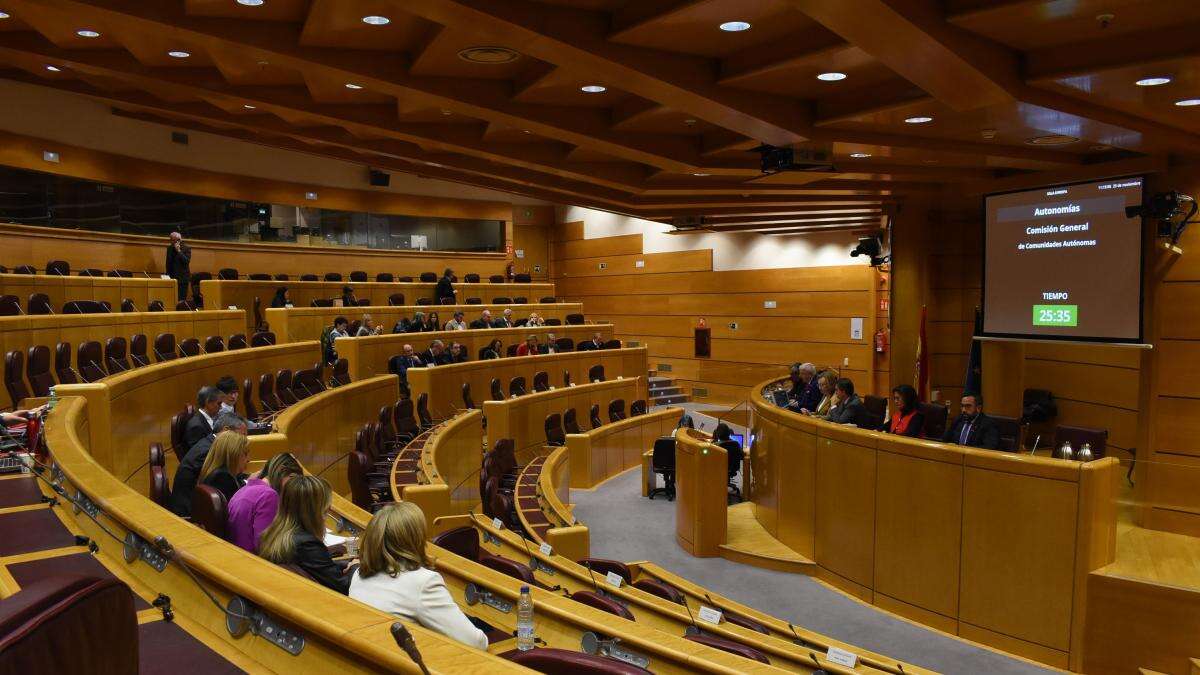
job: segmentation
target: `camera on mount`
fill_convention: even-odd
[[[850,257],[857,257],[864,254],[870,258],[870,263],[872,267],[877,267],[889,261],[891,257],[882,255],[882,243],[878,237],[875,236],[859,237],[858,244],[850,253]]]
[[[1141,217],[1147,220],[1155,221],[1157,225],[1157,236],[1170,238],[1172,246],[1177,243],[1185,228],[1197,211],[1197,205],[1192,196],[1175,191],[1158,193],[1150,196],[1141,204],[1126,207],[1125,211],[1127,218]],[[1187,215],[1177,225],[1174,221],[1185,208],[1189,208]]]

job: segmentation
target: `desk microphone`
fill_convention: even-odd
[[[423,675],[430,675],[430,672],[424,663],[411,632],[400,622],[396,622],[391,625],[390,630],[393,637],[396,643],[420,669]]]
[[[1037,448],[1040,441],[1040,434],[1035,437],[1035,438],[1031,448],[1030,449],[1030,453],[1031,455],[1035,454]]]
[[[814,663],[817,667],[817,670],[812,671],[811,675],[829,675],[828,671],[824,670],[819,661],[815,653],[810,651],[809,656]]]

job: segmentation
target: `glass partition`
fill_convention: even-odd
[[[115,185],[9,167],[0,167],[0,222],[124,234],[164,236],[177,229],[192,239],[249,242],[286,242],[322,246],[353,246],[377,249],[491,252],[504,250],[504,220],[446,218],[347,211],[204,197]]]

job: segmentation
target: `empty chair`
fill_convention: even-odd
[[[63,314],[95,314],[107,312],[102,303],[92,300],[79,300],[65,303],[63,310]]]
[[[131,337],[129,345],[129,352],[131,364],[134,368],[143,367],[150,364],[150,360],[148,357],[148,340],[146,334],[136,334]]]
[[[466,409],[475,409],[475,404],[471,395],[470,383],[465,381],[462,385],[462,398]]]
[[[279,273],[274,275],[273,279],[276,281],[289,281],[289,275],[285,273]]]
[[[157,336],[154,342],[153,348],[156,362],[160,362],[172,360],[178,357],[175,337],[173,333],[162,333]]]
[[[216,488],[201,483],[194,486],[191,501],[191,518],[193,523],[217,537],[224,539],[226,535],[227,509],[227,503],[224,494]]]
[[[101,277],[105,276],[103,270],[95,268],[87,268],[79,270],[78,274],[79,276],[94,277]]]
[[[397,282],[406,283],[410,283],[414,281],[413,277],[409,276],[401,276],[397,278]]]
[[[352,381],[349,373],[348,361],[344,358],[340,358],[335,361],[332,370],[330,385],[332,387],[344,386]]]
[[[662,488],[653,488],[647,496],[652,500],[658,494],[665,494],[669,501],[673,501],[676,495],[675,484],[675,457],[676,443],[675,438],[667,436],[656,439],[653,446],[652,469],[655,475],[662,475],[664,484]]]
[[[352,282],[365,282],[369,280],[368,274],[364,271],[352,271],[349,276],[349,280]]]
[[[478,305],[482,304],[482,299],[477,297],[467,297],[465,303],[465,304],[470,305]]]
[[[260,375],[259,382],[258,396],[261,407],[267,412],[276,412],[284,408],[283,403],[279,399],[275,393],[274,376],[270,373],[265,373]]]
[[[250,345],[252,347],[259,347],[275,345],[276,343],[276,337],[274,333],[269,331],[267,332],[256,332],[251,336]]]
[[[577,602],[601,610],[628,620],[636,620],[632,612],[622,604],[611,598],[592,591],[577,591],[568,596]]]
[[[101,301],[97,301],[101,308],[101,313],[111,313],[111,303],[102,299]]]
[[[217,274],[217,279],[222,280],[235,280],[239,278],[239,271],[235,268],[221,268]]]
[[[1022,447],[1022,426],[1017,418],[999,415],[989,414],[988,416],[995,424],[999,432],[1000,440],[999,449],[1010,452],[1016,451]]]
[[[644,415],[647,411],[647,404],[645,400],[639,399],[631,403],[629,413],[630,417]]]
[[[175,307],[175,311],[195,311],[197,307],[187,300],[178,301]]]
[[[46,265],[45,274],[53,276],[70,276],[70,266],[68,262],[60,260],[51,260]]]
[[[209,336],[204,340],[203,348],[205,353],[216,353],[225,351],[225,345],[222,337],[218,335],[216,336]]]
[[[514,345],[509,345],[506,349],[506,356],[511,357],[516,356],[518,349],[520,345],[516,344],[512,344]]]
[[[165,311],[165,306],[161,300],[154,300],[149,302],[147,307],[147,311],[152,312],[161,312]]]
[[[570,371],[568,369],[564,369],[563,374],[563,387],[570,387],[572,383]]]
[[[162,444],[158,442],[151,442],[148,447],[148,466],[165,466],[166,456]]]
[[[511,298],[504,296],[496,297],[492,298],[492,304],[511,304],[512,302]]]
[[[4,360],[4,382],[13,404],[14,408],[18,407],[22,400],[30,397],[30,392],[25,382],[25,354],[19,350],[13,350],[6,353]]]
[[[340,282],[344,279],[341,274],[336,272],[329,272],[324,274],[323,280],[333,282]]]
[[[476,273],[467,273],[464,277],[464,283],[480,283],[480,275]]]
[[[547,445],[556,446],[561,446],[565,444],[565,435],[562,423],[562,419],[560,413],[552,413],[545,418],[544,426]]]
[[[314,274],[302,274],[300,277],[300,281],[319,281],[320,279],[318,275]]]
[[[520,396],[526,394],[526,382],[524,376],[517,376],[511,379],[509,387],[509,392],[510,396]]]
[[[589,382],[601,382],[605,381],[604,365],[598,364],[589,368],[588,374]]]
[[[937,439],[941,439],[945,431],[948,413],[947,407],[943,405],[934,403],[918,403],[918,409],[923,416],[925,421],[923,431],[924,438]]]
[[[332,299],[326,298],[317,298],[310,301],[310,306],[315,307],[333,307],[334,303]]]
[[[532,379],[534,391],[537,392],[549,391],[548,377],[548,373],[545,371],[537,371]]]
[[[49,295],[42,293],[34,293],[29,296],[27,306],[27,313],[31,315],[48,315],[54,313],[50,303]]]
[[[72,367],[72,348],[70,343],[66,342],[59,342],[56,347],[55,354],[55,374],[60,384],[74,384],[80,381],[76,372]]]
[[[583,432],[578,423],[576,408],[569,408],[562,414],[562,423],[563,429],[566,434],[578,434]]]
[[[546,304],[552,304],[557,302],[556,296],[544,296],[539,299],[539,303]]]
[[[874,418],[873,420],[877,425],[882,423],[886,418],[886,414],[888,399],[884,397],[872,395],[863,395],[863,406],[870,415]]]
[[[390,306],[403,306],[405,303],[405,298],[404,294],[400,293],[393,293],[388,296],[387,304]]]
[[[544,320],[544,326],[558,326],[562,325],[562,320],[557,318],[548,318]]]
[[[118,269],[108,271],[106,275],[107,277],[122,278],[129,278],[133,277],[133,273],[129,270]]]
[[[252,280],[261,281],[268,281],[272,280],[272,276],[267,273],[252,273],[248,275],[248,279]]]
[[[390,489],[385,489],[383,484],[378,482],[372,483],[372,479],[381,477],[375,470],[373,461],[366,453],[356,450],[349,453],[347,465],[348,480],[351,493],[351,501],[358,507],[370,512],[376,511],[383,505],[392,501]]]
[[[416,300],[416,305],[429,305],[433,304],[432,299],[423,297]]]
[[[83,381],[88,383],[95,382],[107,376],[103,363],[103,356],[101,344],[97,341],[85,341],[78,346],[76,360],[80,375]]]
[[[584,315],[579,313],[570,313],[565,318],[565,323],[568,325],[582,325],[584,322]]]
[[[514,304],[527,304],[528,300],[526,296],[515,296],[512,300]]]
[[[624,399],[613,399],[608,406],[608,414],[610,422],[615,422],[626,419],[625,404]]]
[[[51,369],[51,352],[49,347],[45,345],[36,345],[28,348],[26,364],[26,375],[33,397],[45,397],[49,395],[50,388],[56,384]]]
[[[568,352],[574,350],[574,342],[572,338],[566,337],[555,339],[555,349],[559,352]]]
[[[604,349],[619,349],[622,345],[620,340],[616,339],[612,339],[604,342],[601,348]]]
[[[298,403],[298,399],[293,391],[293,373],[291,369],[281,369],[276,372],[274,389],[276,397],[280,400],[283,405],[288,406]]]
[[[137,312],[137,308],[133,300],[129,298],[122,299],[121,308],[121,312],[124,313]]]
[[[416,408],[417,415],[423,431],[433,427],[433,419],[428,408],[428,394],[423,392],[417,397]]]
[[[245,334],[240,333],[231,335],[227,343],[228,350],[235,350],[247,348],[248,344]]]
[[[699,633],[686,635],[684,639],[763,663],[770,663],[769,659],[763,652],[741,643],[707,634]]]
[[[420,433],[420,427],[417,422],[414,402],[409,398],[403,398],[394,404],[392,422],[397,442],[408,443]]]
[[[454,305],[458,301],[453,297],[448,296],[440,298],[440,304],[445,305]]]
[[[181,357],[189,357],[198,356],[200,353],[200,342],[198,338],[190,337],[179,342],[179,351]]]
[[[389,283],[394,282],[395,278],[393,274],[386,272],[377,273],[375,277],[375,282]]]
[[[36,270],[33,266],[27,265],[21,265],[14,268],[13,271],[14,274],[32,275],[36,274]]]
[[[0,298],[0,316],[15,316],[24,314],[24,310],[22,309],[19,297],[15,295],[2,295]]]
[[[155,503],[165,508],[169,508],[170,493],[169,480],[164,466],[151,464],[148,468],[150,477],[149,498]]]
[[[433,282],[437,282],[438,278],[437,274],[433,272],[422,272],[420,275],[419,280],[426,283]]]
[[[490,389],[491,399],[489,400],[500,401],[505,399],[500,379],[498,378],[492,378]]]
[[[501,275],[489,275],[489,283],[503,283],[505,278]]]
[[[532,280],[530,274],[526,273],[519,273],[514,276],[514,281],[517,283],[530,283]]]
[[[108,372],[113,374],[129,370],[131,366],[127,356],[127,343],[124,337],[116,336],[108,339],[105,344],[105,363],[108,369]]]
[[[1079,451],[1085,443],[1089,444],[1093,459],[1099,459],[1104,457],[1106,453],[1106,444],[1109,432],[1105,429],[1058,425],[1055,430],[1053,449],[1056,454],[1064,442],[1070,442],[1076,460]]]
[[[589,412],[591,428],[594,429],[598,428],[603,425],[603,423],[600,417],[600,408],[599,404],[593,404],[590,409]]]
[[[686,598],[683,593],[671,585],[656,579],[646,577],[639,580],[633,584],[633,587],[655,596],[676,604],[686,604]]]

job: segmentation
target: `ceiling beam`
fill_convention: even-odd
[[[737,86],[745,80],[768,74],[814,60],[825,60],[842,51],[853,47],[841,38],[828,30],[820,29],[801,39],[773,40],[754,47],[736,52],[721,60],[719,84]]]
[[[1027,80],[1041,82],[1100,72],[1112,69],[1152,64],[1158,62],[1200,55],[1200,43],[1195,39],[1200,32],[1200,22],[1160,27],[1144,31],[1118,34],[1101,39],[1047,47],[1025,53],[1024,75]]]
[[[611,25],[608,40],[619,41],[630,33],[637,30],[690,9],[709,0],[639,0],[635,2],[628,3],[612,14]]]
[[[880,222],[882,214],[870,217],[828,218],[792,218],[784,216],[761,220],[757,219],[751,219],[724,224],[710,223],[706,219],[702,226],[715,232],[730,232],[761,231],[771,229],[777,229],[777,226],[787,225],[800,226],[838,224],[850,224],[858,226],[862,226]]]
[[[427,98],[430,106],[448,109],[458,114],[533,130],[537,135],[575,145],[587,146],[610,155],[670,170],[687,170],[701,162],[696,147],[687,143],[650,144],[645,138],[627,138],[609,128],[606,120],[588,114],[586,110],[520,103],[492,90],[497,82],[415,76],[376,52],[306,47],[299,43],[300,32],[295,25],[253,21],[242,22],[188,15],[179,1],[109,0],[13,0],[5,6],[26,11],[52,9],[76,22],[94,21],[120,30],[176,35],[189,43],[221,49],[235,48],[268,60],[273,64],[301,71],[316,71],[341,81],[354,81],[374,92],[392,95],[402,100],[415,96]],[[397,9],[410,12],[407,2],[398,2]]]

